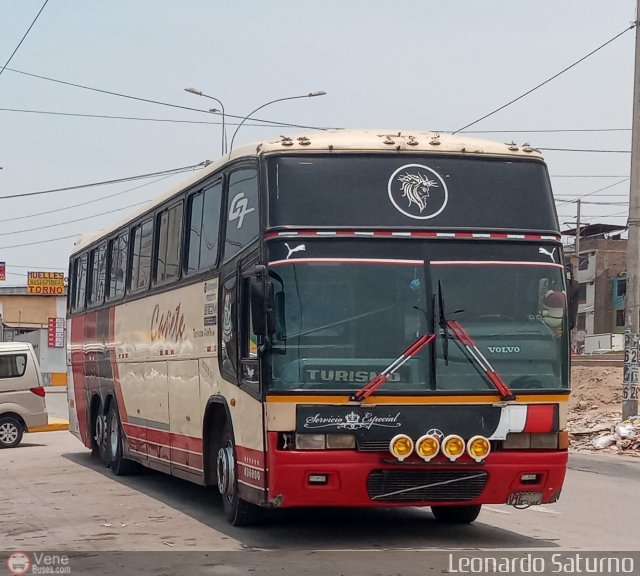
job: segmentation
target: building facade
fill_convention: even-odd
[[[66,353],[65,349],[66,335],[65,323],[66,315],[66,295],[46,295],[29,293],[28,287],[0,287],[0,341],[20,341],[32,343],[38,358],[46,385],[66,385]]]

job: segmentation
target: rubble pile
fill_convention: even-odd
[[[622,381],[622,367],[582,366],[573,366],[572,371],[572,394],[569,406],[568,425],[571,441],[571,449],[580,452],[592,452],[621,453],[640,457],[640,415],[621,423]]]

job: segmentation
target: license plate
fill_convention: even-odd
[[[540,505],[542,502],[542,492],[518,492],[510,494],[507,503],[509,505],[519,506],[523,506]]]

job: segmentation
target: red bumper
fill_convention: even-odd
[[[269,456],[269,501],[280,507],[311,507],[316,506],[339,507],[371,507],[422,506],[450,504],[505,504],[511,494],[522,492],[542,492],[542,504],[556,501],[564,481],[568,458],[568,451],[508,451],[492,453],[481,466],[470,463],[466,465],[445,463],[433,465],[425,464],[389,464],[390,456],[350,451],[325,451],[270,451]],[[467,473],[471,475],[484,471],[487,475],[486,482],[478,495],[472,498],[449,500],[416,500],[372,499],[367,484],[370,474],[374,471],[387,470],[398,471],[409,470],[413,471],[434,469]],[[539,480],[535,483],[523,482],[521,478],[523,474],[536,474]],[[326,484],[315,484],[310,480],[318,481],[317,475],[326,476]],[[392,486],[387,492],[395,491]]]

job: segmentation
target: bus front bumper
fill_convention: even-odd
[[[491,453],[482,464],[441,462],[433,463],[407,462],[394,464],[390,455],[350,451],[325,450],[321,451],[271,451],[269,455],[269,479],[268,502],[277,507],[385,507],[442,505],[511,504],[522,506],[555,502],[558,498],[564,481],[568,458],[568,451],[507,451]]]

